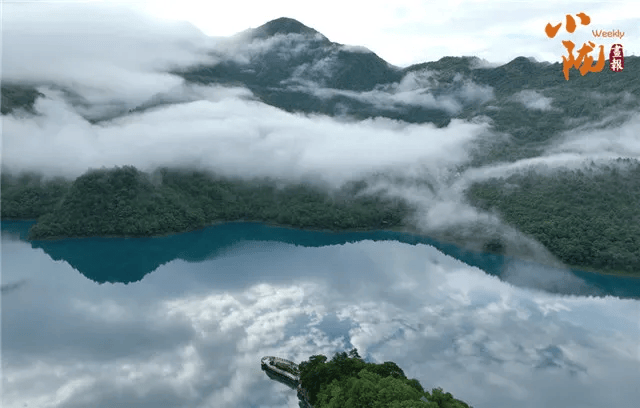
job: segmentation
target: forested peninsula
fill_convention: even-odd
[[[431,392],[425,391],[417,379],[408,379],[401,368],[393,362],[385,362],[381,364],[367,363],[360,357],[356,348],[348,352],[336,353],[329,362],[324,354],[311,356],[309,360],[299,364],[300,377],[300,385],[306,392],[308,401],[316,408],[348,408],[369,407],[378,408],[471,408],[468,404],[453,397],[451,393],[446,393],[440,388],[434,388]]]
[[[318,185],[300,183],[293,185],[265,179],[251,181],[227,178],[200,171],[161,168],[152,173],[144,173],[130,166],[108,169],[90,170],[73,181],[60,178],[48,179],[36,174],[2,174],[1,219],[38,219],[30,232],[29,239],[44,239],[99,236],[148,237],[195,230],[218,222],[251,221],[298,228],[340,231],[359,229],[366,230],[408,228],[415,210],[402,200],[368,194],[366,181],[348,183],[337,191]],[[508,223],[539,241],[564,263],[578,269],[604,273],[636,275],[640,272],[640,161],[628,159],[616,159],[605,165],[588,164],[580,170],[531,171],[474,183],[467,191],[467,197],[472,204],[484,210],[495,212]],[[485,249],[489,252],[499,252],[504,245],[494,240]]]
[[[366,183],[350,183],[337,192],[330,192],[327,188],[307,184],[283,185],[268,179],[248,181],[219,177],[203,172],[162,168],[151,174],[143,173],[130,165],[111,169],[90,170],[72,182],[62,179],[44,180],[40,175],[24,174],[18,176],[2,175],[2,219],[38,219],[28,235],[30,239],[103,236],[147,237],[194,230],[218,222],[241,221],[256,221],[300,228],[336,230],[359,229],[382,229],[401,225],[412,211],[403,201],[361,194],[366,187]]]

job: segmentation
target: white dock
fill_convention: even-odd
[[[299,398],[307,408],[313,408],[309,402],[306,390],[300,387],[299,382],[299,369],[297,364],[289,360],[272,356],[266,356],[261,359],[261,367],[269,374],[274,374],[297,387],[297,393]]]
[[[270,356],[266,356],[261,359],[261,364],[263,368],[286,378],[297,384],[299,380],[298,372],[299,373],[297,364],[291,361],[277,357]]]

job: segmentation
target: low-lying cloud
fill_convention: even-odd
[[[338,122],[328,117],[291,114],[258,102],[237,98],[251,95],[241,89],[201,88],[203,100],[168,106],[94,125],[76,113],[72,107],[53,93],[37,101],[35,108],[42,115],[29,118],[6,116],[4,126],[4,167],[10,171],[31,170],[44,170],[51,175],[77,176],[91,167],[134,165],[148,171],[160,165],[193,166],[217,171],[231,176],[250,177],[266,176],[286,180],[309,176],[317,176],[337,186],[346,181],[389,168],[404,168],[427,162],[430,168],[447,167],[468,159],[467,144],[487,128],[487,123],[467,123],[456,119],[446,128],[439,129],[431,125],[414,125],[381,118],[355,122]]]
[[[214,54],[219,56],[224,59],[234,61],[240,63],[247,63],[251,61],[255,58],[260,57],[267,53],[276,51],[281,58],[292,58],[304,53],[308,53],[310,48],[316,47],[327,40],[322,34],[318,33],[313,35],[309,34],[290,33],[288,34],[279,34],[266,38],[252,38],[251,31],[247,31],[228,38],[218,40],[215,44]]]
[[[322,78],[329,77],[335,64],[335,58],[328,57],[319,61],[312,65],[305,64],[299,68],[288,82],[293,84],[287,87],[292,90],[307,92],[325,100],[338,96],[343,96],[372,105],[378,109],[402,111],[412,107],[421,107],[445,111],[450,115],[457,115],[467,104],[481,104],[494,99],[494,93],[492,87],[479,85],[459,75],[455,76],[451,85],[442,84],[434,77],[434,73],[426,70],[409,72],[399,82],[380,86],[373,90],[361,92],[322,87]],[[446,86],[444,91],[436,88]],[[320,78],[313,81],[306,78]]]
[[[5,82],[52,84],[70,89],[86,99],[89,104],[98,105],[119,102],[133,106],[148,99],[158,92],[167,91],[182,83],[182,79],[166,73],[172,69],[217,61],[208,54],[214,41],[189,24],[162,22],[116,5],[102,4],[63,4],[51,2],[34,2],[30,4],[6,4],[3,11],[3,45],[2,78]]]
[[[519,92],[514,95],[514,100],[520,103],[529,109],[536,110],[547,111],[552,109],[552,98],[548,98],[536,91],[532,90],[524,90]]]
[[[565,133],[562,138],[549,147],[548,154],[557,154],[564,153],[575,154],[585,158],[618,157],[640,159],[640,114],[632,113],[628,119],[616,114],[606,118],[602,121],[610,125],[606,127],[593,129],[588,125]]]

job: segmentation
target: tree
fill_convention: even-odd
[[[358,408],[362,407],[383,408],[395,405],[407,407],[434,408],[439,407],[436,403],[420,401],[420,397],[424,395],[416,390],[401,379],[390,377],[383,377],[364,368],[354,377],[347,378],[342,381],[334,380],[318,394],[318,408],[331,407]]]
[[[389,407],[406,408],[470,408],[467,404],[452,397],[450,393],[445,394],[439,389],[435,390],[435,398],[425,391],[417,379],[408,380],[400,367],[393,362],[386,362],[382,364],[366,363],[360,357],[356,349],[352,349],[348,354],[344,352],[336,353],[329,362],[325,356],[319,355],[310,356],[309,360],[299,364],[300,374],[300,386],[306,390],[310,401],[316,408],[337,407],[343,408],[358,407],[385,408]]]

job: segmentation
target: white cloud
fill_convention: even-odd
[[[97,125],[91,125],[58,98],[37,100],[36,109],[43,115],[27,119],[9,116],[4,119],[4,166],[10,170],[44,169],[50,174],[78,175],[92,167],[132,164],[146,170],[161,165],[180,164],[212,169],[231,175],[244,177],[265,176],[289,179],[307,175],[315,175],[337,184],[377,170],[410,166],[427,161],[432,167],[452,165],[467,160],[466,145],[487,127],[486,123],[473,124],[455,120],[446,128],[438,129],[430,125],[410,125],[383,119],[368,120],[356,123],[341,123],[326,117],[294,115],[260,103],[234,98],[234,91],[212,88],[207,91],[209,95],[222,95],[216,100],[206,100],[167,107]]]
[[[240,63],[247,63],[262,56],[268,52],[276,52],[281,58],[292,58],[306,52],[322,43],[326,39],[319,33],[314,35],[300,34],[295,33],[287,34],[277,34],[271,37],[251,39],[247,31],[231,37],[217,40],[213,46],[211,52],[221,60],[231,60]]]
[[[640,115],[634,113],[630,118],[622,123],[618,120],[604,129],[582,128],[578,127],[571,131],[567,132],[562,139],[549,148],[549,154],[573,154],[583,158],[615,157],[640,159],[640,136],[638,132],[640,128]],[[601,121],[607,123],[613,118],[609,117]],[[591,122],[587,127],[594,126]],[[613,119],[617,119],[614,115]]]
[[[178,8],[175,3],[154,1],[138,5],[167,18],[188,19],[210,35],[230,35],[282,16],[294,18],[317,30],[334,42],[364,46],[394,65],[401,66],[437,60],[444,56],[476,55],[494,63],[505,63],[519,56],[532,56],[541,61],[560,62],[565,50],[560,41],[546,37],[543,26],[554,20],[562,21],[567,13],[585,12],[593,18],[589,27],[580,27],[572,36],[573,41],[580,44],[593,38],[590,29],[618,29],[625,31],[624,44],[628,51],[638,53],[640,33],[637,23],[640,19],[640,12],[633,2],[617,1],[613,4],[597,0],[587,1],[566,0],[558,2],[508,1],[457,1],[440,4],[411,0],[400,0],[392,3],[380,0],[372,0],[364,7],[358,2],[347,3],[337,0],[324,1],[321,7],[310,8],[290,0],[275,0],[263,5],[241,0],[227,5],[224,13],[218,13],[213,6],[207,7],[198,1],[184,0]],[[605,41],[605,47],[612,45]]]
[[[524,105],[528,109],[544,111],[552,110],[552,98],[546,97],[538,92],[534,90],[524,90],[519,92],[514,95],[514,99]]]
[[[160,22],[143,15],[135,14],[120,5],[96,4],[63,4],[52,2],[33,2],[29,4],[5,4],[3,19],[3,48],[2,77],[4,81],[47,83],[55,82],[59,86],[71,88],[93,104],[120,103],[131,105],[142,102],[159,92],[170,90],[182,83],[183,79],[164,73],[168,70],[215,60],[207,54],[213,42],[194,27],[187,24]]]
[[[348,52],[370,53],[372,53],[373,52],[369,49],[365,47],[358,45],[342,45],[341,49]]]
[[[479,85],[460,76],[454,77],[454,88],[450,89],[445,94],[435,95],[433,91],[441,84],[434,77],[434,73],[426,70],[408,72],[398,83],[379,85],[373,90],[361,92],[328,88],[323,87],[323,79],[330,77],[334,69],[335,59],[330,56],[311,65],[307,64],[301,65],[288,82],[295,84],[289,86],[289,89],[308,92],[322,99],[329,99],[336,96],[345,96],[374,106],[379,109],[405,111],[408,107],[417,106],[432,109],[440,109],[451,115],[455,115],[461,111],[464,103],[484,103],[494,98],[493,88],[487,86]]]

